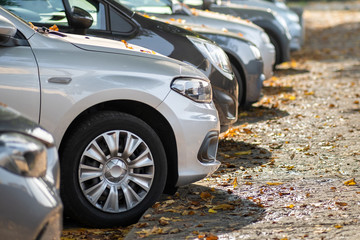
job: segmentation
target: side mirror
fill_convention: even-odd
[[[211,0],[203,0],[203,4],[202,9],[205,10],[210,10],[210,7],[213,3],[217,4],[217,1]]]
[[[90,28],[93,23],[93,19],[91,15],[85,10],[81,8],[74,6],[72,9],[71,13],[69,15],[69,23],[77,32],[75,33],[84,34],[85,34],[87,29]]]
[[[5,44],[13,37],[14,37],[17,31],[17,30],[16,26],[3,16],[0,16],[0,45],[4,45]]]

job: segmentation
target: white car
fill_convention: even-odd
[[[219,130],[220,126],[217,112],[212,100],[212,94],[210,82],[203,74],[193,67],[181,62],[165,57],[147,49],[121,42],[85,36],[65,34],[45,29],[35,30],[28,24],[0,7],[0,101],[9,105],[40,124],[52,134],[59,151],[61,171],[61,195],[66,212],[84,224],[99,227],[119,225],[128,225],[135,222],[147,208],[155,202],[165,189],[170,191],[179,186],[191,183],[203,178],[217,169],[221,163],[216,158]]]

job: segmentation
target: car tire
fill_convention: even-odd
[[[245,92],[244,82],[239,71],[235,65],[234,64],[230,64],[232,65],[232,69],[234,73],[236,79],[238,83],[238,100],[239,106],[243,105],[244,104],[244,100]]]
[[[91,116],[77,126],[65,143],[60,153],[61,159],[61,194],[64,205],[69,215],[85,225],[93,227],[102,227],[125,226],[135,223],[140,217],[158,198],[163,192],[167,176],[167,164],[165,152],[161,141],[155,131],[147,124],[139,118],[125,113],[110,111],[104,111]]]

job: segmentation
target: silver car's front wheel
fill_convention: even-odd
[[[138,136],[128,131],[112,130],[97,136],[86,148],[81,157],[79,165],[79,182],[82,191],[91,204],[105,212],[116,213],[125,211],[134,207],[143,200],[151,188],[154,176],[154,161],[150,150],[146,143]]]
[[[158,135],[148,124],[136,117],[125,113],[111,111],[107,111],[88,116],[69,133],[63,146],[60,150],[61,166],[61,195],[65,208],[66,213],[84,224],[94,227],[107,227],[125,225],[129,225],[137,221],[140,216],[156,201],[163,191],[166,183],[167,175],[167,163],[165,151]]]

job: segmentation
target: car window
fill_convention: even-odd
[[[35,23],[54,24],[61,26],[69,26],[66,16],[65,12],[65,8],[62,1],[58,0],[13,0],[15,1],[0,0],[0,4],[5,8],[12,12],[23,19],[27,21]],[[106,30],[105,11],[104,5],[96,1],[88,0],[70,0],[69,2],[71,7],[79,7],[85,10],[90,13],[93,18],[93,23],[90,29],[97,29]]]
[[[47,23],[51,24],[53,23],[59,25],[68,25],[65,13],[65,10],[62,1],[52,0],[20,0],[6,1],[6,0],[0,2],[2,6],[15,14],[20,17],[27,21],[39,23]]]
[[[171,0],[114,0],[117,2],[121,4],[134,11],[144,12],[148,13],[159,14],[171,14],[172,12],[172,4]]]
[[[110,27],[111,31],[113,31],[123,33],[129,33],[133,31],[133,26],[119,13],[114,9],[111,6],[110,9]]]
[[[93,19],[93,23],[90,29],[105,30],[106,30],[106,23],[105,6],[97,1],[87,0],[69,0],[69,1],[71,8],[75,6],[85,10],[89,13],[90,13]]]

